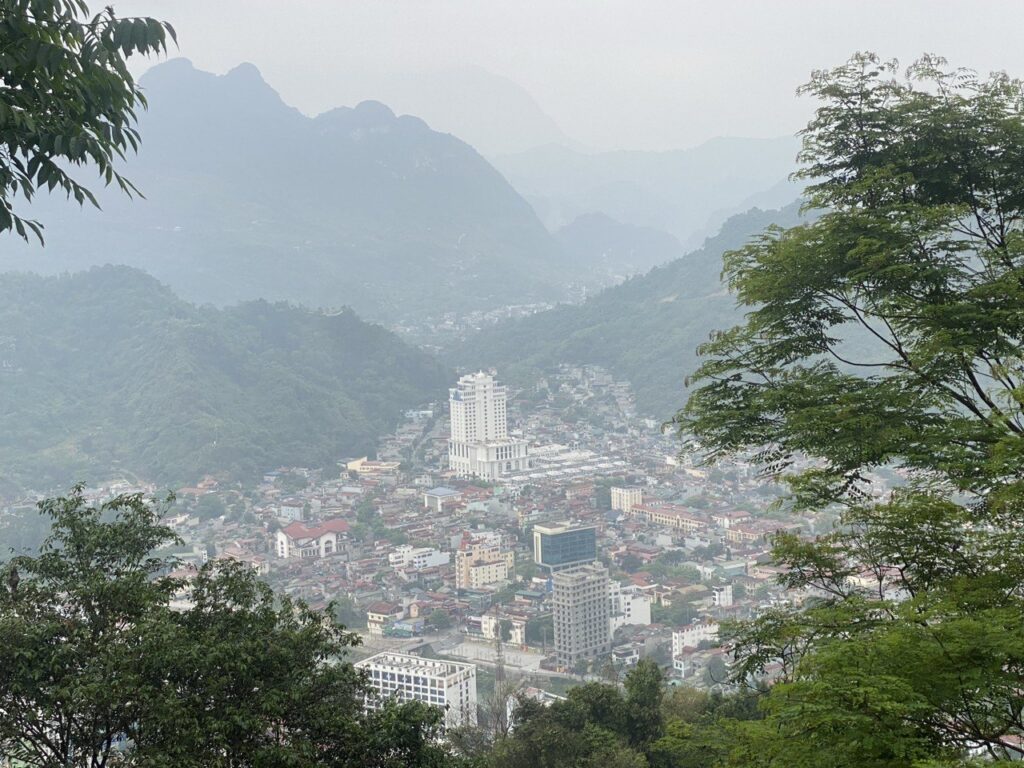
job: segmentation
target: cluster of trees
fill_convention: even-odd
[[[377,713],[364,713],[365,679],[345,657],[358,640],[335,621],[330,609],[320,612],[269,589],[243,564],[219,561],[184,575],[173,556],[155,554],[179,542],[173,532],[159,522],[160,509],[137,495],[120,496],[100,506],[89,506],[78,487],[68,497],[43,501],[40,511],[51,519],[52,533],[37,555],[18,555],[4,566],[0,591],[0,756],[17,764],[51,766],[143,765],[148,766],[437,766],[450,764],[447,750],[437,741],[441,712],[418,703],[390,704]]]
[[[747,309],[745,322],[717,335],[705,347],[693,394],[675,421],[715,456],[754,449],[769,472],[786,482],[797,507],[840,510],[840,526],[812,542],[784,535],[776,541],[775,558],[788,569],[784,585],[819,596],[801,610],[774,610],[732,630],[737,680],[774,668],[781,678],[762,702],[766,718],[747,734],[741,763],[750,766],[865,766],[960,765],[974,756],[1001,761],[1024,756],[1024,566],[1021,555],[1024,507],[1024,84],[999,73],[984,79],[928,56],[906,70],[865,53],[834,70],[815,73],[804,91],[821,100],[815,117],[803,134],[809,203],[822,213],[814,222],[787,230],[775,229],[725,258],[728,285]],[[869,479],[876,468],[898,468],[904,483],[878,497]],[[811,469],[795,470],[796,457],[811,457]]]
[[[758,690],[731,695],[709,694],[690,687],[666,688],[659,666],[650,660],[643,660],[625,675],[622,685],[592,682],[570,688],[565,699],[546,706],[528,698],[516,697],[510,727],[492,728],[488,734],[458,732],[450,736],[457,756],[483,768],[700,768],[719,765],[732,750],[732,737],[761,716],[756,702],[764,691]]]
[[[450,376],[437,362],[380,327],[363,322],[351,312],[327,315],[285,305],[256,302],[221,310],[187,304],[146,274],[124,267],[106,267],[70,276],[48,278],[12,273],[0,275],[0,325],[3,336],[14,340],[13,351],[4,351],[4,402],[0,412],[0,461],[4,466],[0,486],[5,492],[62,485],[68,476],[95,481],[120,471],[170,485],[189,483],[208,473],[250,481],[271,466],[325,466],[343,456],[372,452],[379,436],[393,427],[405,409],[436,398]]]

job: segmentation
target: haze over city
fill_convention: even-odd
[[[759,2],[371,0],[0,0],[0,768],[265,768],[1011,768],[1024,758],[1024,91],[1023,4],[1003,2]]]

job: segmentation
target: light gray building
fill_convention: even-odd
[[[380,709],[388,698],[394,698],[400,701],[418,700],[444,710],[446,728],[477,724],[476,665],[431,659],[397,653],[384,652],[355,663],[355,667],[366,671],[371,690],[366,699],[366,708]]]
[[[611,650],[609,579],[608,569],[601,565],[593,563],[558,572],[552,575],[552,597],[556,661],[560,667],[571,670],[581,658],[589,660],[608,654]]]

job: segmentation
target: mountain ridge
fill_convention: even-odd
[[[63,487],[77,479],[92,481],[123,470],[159,483],[178,484],[209,473],[244,479],[281,464],[323,466],[347,455],[372,452],[377,439],[398,421],[403,410],[439,398],[452,375],[432,357],[405,344],[390,331],[364,322],[349,309],[328,315],[281,303],[256,301],[221,309],[187,303],[152,277],[126,266],[105,266],[74,274],[50,277],[15,273],[0,274],[0,464],[6,489]]]
[[[666,421],[685,400],[684,379],[697,369],[696,349],[713,331],[733,326],[742,314],[720,280],[723,252],[741,247],[771,224],[792,227],[802,222],[799,200],[780,210],[764,211],[757,208],[731,218],[699,249],[599,293],[581,304],[561,306],[523,318],[503,321],[448,350],[446,358],[455,367],[497,367],[511,380],[522,384],[561,363],[601,365],[633,385],[640,413]]]
[[[311,119],[285,103],[249,63],[220,76],[200,71],[185,60],[172,60],[149,70],[142,79],[150,107],[139,116],[143,145],[124,171],[148,198],[128,201],[111,192],[100,197],[105,211],[79,211],[61,201],[39,200],[36,210],[47,227],[47,249],[12,248],[0,266],[53,273],[117,261],[146,270],[190,300],[225,305],[253,298],[294,301],[313,306],[352,306],[362,317],[391,323],[446,308],[461,312],[509,303],[558,300],[574,277],[558,246],[528,204],[476,150],[456,137],[434,131],[416,116],[398,116],[377,101],[331,110]]]

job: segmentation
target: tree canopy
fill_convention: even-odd
[[[317,612],[258,581],[250,567],[233,561],[216,561],[188,572],[173,558],[153,553],[178,539],[160,520],[160,508],[137,495],[120,496],[100,505],[89,505],[78,487],[69,497],[44,501],[40,510],[52,520],[52,533],[37,555],[19,555],[5,565],[0,593],[0,755],[30,766],[103,766],[109,764],[159,766],[431,766],[451,763],[437,738],[442,712],[419,703],[389,704],[373,714],[362,711],[367,681],[345,656],[358,639],[334,621],[330,608]]]
[[[834,70],[816,72],[802,91],[820,100],[815,117],[803,133],[802,172],[816,219],[788,230],[775,229],[725,257],[725,278],[746,312],[744,323],[715,335],[701,350],[704,360],[692,382],[695,387],[675,424],[713,457],[754,450],[768,474],[788,482],[797,506],[843,509],[840,528],[813,543],[787,535],[776,540],[776,559],[789,569],[782,582],[807,597],[804,610],[772,611],[734,630],[735,678],[741,682],[774,670],[780,680],[765,701],[765,726],[746,735],[743,765],[830,766],[903,766],[926,761],[959,762],[978,752],[997,759],[1021,752],[1024,679],[1024,574],[1019,556],[1024,470],[1024,240],[1020,229],[1024,207],[1024,86],[999,72],[985,79],[929,56],[907,68],[861,53]],[[873,485],[873,469],[894,467],[904,484],[894,489]]]
[[[131,55],[167,52],[167,41],[176,39],[172,25],[149,18],[118,18],[110,6],[91,16],[85,0],[1,0],[0,5],[0,60],[4,78],[0,79],[0,233],[13,230],[27,240],[30,231],[42,241],[42,224],[15,213],[13,199],[19,192],[28,202],[39,189],[60,190],[81,204],[87,201],[99,206],[92,192],[69,173],[68,167],[93,167],[106,185],[115,184],[130,195],[138,191],[116,168],[116,162],[138,148],[140,138],[135,126],[137,109],[147,104],[126,63]]]

